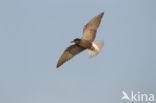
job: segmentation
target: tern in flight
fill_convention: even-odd
[[[74,40],[70,42],[74,44],[66,48],[62,55],[60,57],[57,63],[56,68],[60,67],[61,65],[72,58],[79,53],[87,49],[88,49],[88,53],[89,57],[93,57],[98,54],[101,50],[103,46],[103,41],[93,42],[96,36],[96,33],[99,26],[102,18],[104,14],[104,12],[103,12],[99,14],[93,18],[84,26],[83,31],[83,35],[81,39],[79,38],[74,39]]]

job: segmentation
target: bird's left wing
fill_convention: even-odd
[[[73,45],[72,45],[66,48],[66,49],[61,56],[58,61],[56,66],[57,68],[67,61],[69,60],[82,51],[86,49],[85,48],[78,46],[80,45],[75,44]]]

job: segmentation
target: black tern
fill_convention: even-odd
[[[76,55],[84,50],[88,49],[88,53],[89,57],[93,57],[98,54],[101,50],[103,46],[103,41],[93,42],[96,36],[96,33],[99,26],[102,18],[104,14],[104,12],[103,12],[99,14],[93,18],[84,26],[83,31],[83,35],[81,39],[77,38],[72,41],[73,44],[74,42],[74,44],[66,48],[65,50],[59,59],[57,63],[56,68],[60,67],[61,65],[72,58]]]

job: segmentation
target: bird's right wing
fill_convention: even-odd
[[[86,49],[85,48],[78,46],[80,45],[75,44],[73,45],[72,45],[66,48],[66,49],[63,53],[59,59],[56,67],[58,68],[60,66],[64,63],[69,60],[82,51]]]
[[[101,13],[93,18],[88,22],[89,23],[84,26],[82,39],[83,39],[87,40],[91,42],[95,39],[96,35],[96,32],[100,24],[102,18],[104,14],[104,12]]]

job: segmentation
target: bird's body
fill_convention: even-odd
[[[79,41],[74,43],[86,49],[89,48],[87,49],[91,48],[92,44],[90,41],[84,39],[80,39],[76,38],[77,41]]]
[[[90,57],[92,57],[98,54],[102,48],[103,46],[103,41],[95,42],[93,42],[96,36],[96,33],[101,21],[102,17],[104,13],[104,12],[101,13],[93,18],[90,22],[87,22],[89,23],[85,25],[83,31],[83,35],[81,39],[77,38],[72,41],[72,42],[76,43],[72,45],[66,48],[66,49],[63,53],[59,59],[56,67],[59,67],[60,66],[65,62],[69,60],[79,53],[86,49],[90,50],[88,52],[88,53]]]

